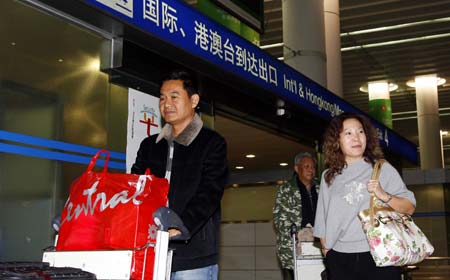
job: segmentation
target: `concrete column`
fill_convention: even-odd
[[[340,27],[339,0],[324,0],[324,12],[325,34],[326,55],[327,83],[327,88],[338,96],[343,97],[342,73],[341,50]]]
[[[326,66],[325,45],[324,24],[323,1],[313,0],[282,0],[284,56],[284,62],[298,71],[307,76],[326,88]]]
[[[436,75],[427,75],[423,76],[417,76],[415,79],[416,95],[417,113],[420,156],[421,168],[424,170],[436,168],[443,168],[443,163],[440,128],[439,109],[438,100],[437,79]]]
[[[368,83],[369,105],[369,115],[375,119],[382,123],[387,127],[392,128],[392,113],[390,95],[389,83],[386,81],[375,81]]]

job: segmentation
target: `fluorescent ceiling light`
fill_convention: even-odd
[[[422,21],[408,23],[382,27],[360,30],[342,33],[339,35],[342,37],[353,35],[365,34],[384,31],[397,29],[428,24],[444,22],[450,22],[450,17],[444,17],[446,18],[441,18]],[[363,45],[341,48],[341,51],[347,51],[365,48],[368,48],[380,46],[391,45],[410,42],[425,40],[440,38],[450,36],[450,33],[444,33],[446,34],[441,34],[412,38],[400,40],[377,43],[371,44]],[[285,46],[283,42],[260,46],[261,49],[266,49]],[[283,57],[279,57],[278,60],[283,60]]]
[[[375,28],[362,30],[354,31],[343,33],[340,34],[341,38],[346,36],[364,34],[376,32],[384,31],[403,28],[422,25],[425,24],[444,22],[450,21],[450,17],[446,17],[444,18],[434,19],[416,22],[401,24],[389,26]]]
[[[260,46],[260,49],[266,49],[278,47],[282,47],[284,44],[282,41],[281,43],[277,43],[271,44]]]
[[[417,111],[406,111],[402,112],[393,112],[392,115],[395,116],[407,115],[411,114],[414,116],[404,117],[398,117],[391,119],[394,121],[399,121],[403,120],[416,119],[417,117]],[[450,111],[450,107],[446,107],[448,108],[439,108],[439,115],[442,116],[450,116],[450,113],[444,113],[442,112],[449,111]]]
[[[404,111],[402,112],[392,112],[392,115],[398,115],[413,114],[417,114],[417,111]],[[450,111],[450,107],[445,107],[447,108],[439,108],[439,112],[448,111]]]
[[[354,50],[365,49],[375,47],[393,45],[412,42],[427,40],[440,38],[449,37],[450,33],[443,33],[445,34],[440,34],[411,38],[399,40],[390,41],[377,43],[362,45],[343,48],[341,48],[341,52]]]
[[[428,40],[442,38],[449,37],[450,33],[444,33],[442,34],[431,35],[412,38],[398,40],[383,42],[370,44],[347,47],[341,48],[341,52],[356,50],[364,49],[383,46],[393,45],[406,43],[413,42]],[[279,57],[276,59],[280,60],[284,60],[284,57]]]
[[[254,158],[257,157],[253,154],[248,154],[247,153],[246,158]]]

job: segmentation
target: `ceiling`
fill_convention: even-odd
[[[368,113],[368,95],[358,90],[369,81],[386,80],[397,84],[399,88],[391,94],[394,130],[418,145],[418,131],[417,126],[415,93],[414,89],[406,86],[407,81],[413,79],[415,75],[436,74],[448,82],[439,87],[440,126],[443,131],[450,131],[450,0],[340,0],[340,9],[341,47],[345,48],[357,46],[364,46],[360,49],[342,51],[343,95],[345,100],[364,111]],[[282,0],[265,0],[265,31],[261,38],[261,46],[282,42]],[[445,165],[450,166],[450,136],[443,137]],[[377,31],[355,35],[351,35],[347,33],[383,27],[393,27],[383,31]],[[283,46],[265,50],[276,57],[283,57]],[[388,45],[371,47],[370,44],[390,42]]]
[[[232,173],[237,176],[232,177],[231,183],[244,182],[249,183],[253,183],[261,181],[274,181],[285,178],[290,175],[293,170],[293,163],[295,155],[301,152],[307,152],[314,153],[314,148],[303,145],[294,139],[289,139],[263,129],[259,129],[244,123],[238,120],[233,120],[216,114],[215,119],[215,129],[221,133],[226,138],[228,150],[228,159]],[[247,154],[254,154],[255,158],[246,158]],[[236,169],[237,165],[245,169]],[[265,174],[273,174],[270,176],[260,176]],[[245,178],[239,175],[245,175]]]

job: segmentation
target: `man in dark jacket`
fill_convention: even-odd
[[[175,248],[172,264],[172,280],[194,279],[203,280],[217,279],[218,271],[218,249],[221,214],[220,204],[228,174],[226,154],[226,142],[219,134],[203,126],[202,119],[194,112],[200,99],[195,81],[186,71],[176,71],[163,80],[160,90],[160,112],[166,123],[160,134],[151,136],[143,140],[138,151],[136,161],[132,167],[132,173],[143,174],[148,167],[157,177],[165,177],[170,181],[169,200],[169,207],[177,213],[191,234],[191,238],[186,242],[172,242]],[[169,236],[175,236],[181,233],[175,229],[169,229]]]

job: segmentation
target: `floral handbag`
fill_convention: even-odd
[[[381,267],[386,266],[401,266],[414,264],[420,262],[433,253],[434,249],[432,245],[424,234],[409,215],[399,213],[388,206],[384,206],[371,192],[370,208],[362,211],[358,215],[369,243],[370,248],[370,252],[377,266]],[[380,160],[375,163],[372,175],[372,179],[377,179],[384,160]]]

